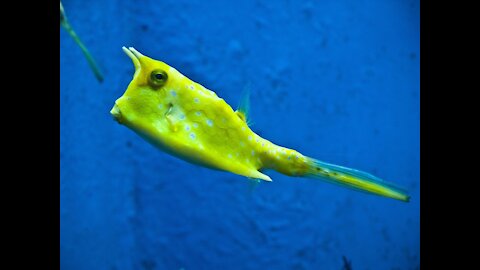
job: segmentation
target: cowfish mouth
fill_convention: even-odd
[[[117,104],[115,103],[113,107],[110,112],[110,113],[113,117],[118,123],[122,123],[122,115],[120,110]]]

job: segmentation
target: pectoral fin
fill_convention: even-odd
[[[176,126],[177,120],[174,114],[173,113],[173,105],[171,104],[169,104],[169,107],[166,113],[165,112],[165,117],[166,119],[169,124],[169,128],[174,132],[176,132],[178,129],[177,124]]]

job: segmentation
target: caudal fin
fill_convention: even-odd
[[[405,190],[390,183],[384,181],[377,177],[365,172],[340,166],[327,163],[311,158],[307,159],[308,168],[307,172],[304,176],[322,180],[325,181],[357,190],[377,195],[395,199],[406,202],[409,202],[410,197]]]

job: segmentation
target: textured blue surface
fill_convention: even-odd
[[[353,269],[418,269],[420,260],[419,225],[419,1],[221,1],[91,1],[65,1],[63,5],[71,24],[95,57],[105,75],[102,85],[97,82],[79,49],[65,31],[60,29],[61,106],[60,123],[61,187],[60,230],[61,269],[342,269],[342,255],[351,260]],[[325,161],[364,170],[408,188],[413,198],[409,204],[353,191],[314,180],[287,177],[275,172],[268,172],[274,182],[262,184],[252,191],[246,179],[235,175],[194,166],[158,151],[131,131],[113,121],[109,112],[116,98],[122,95],[133,75],[133,64],[120,48],[124,46],[133,46],[146,55],[165,61],[192,79],[215,91],[235,108],[240,100],[242,89],[251,82],[251,113],[254,131],[269,140]]]

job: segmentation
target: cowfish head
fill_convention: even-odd
[[[129,48],[123,47],[123,51],[131,58],[135,68],[135,72],[132,79],[125,92],[121,97],[116,100],[114,105],[110,112],[116,121],[136,131],[143,131],[143,133],[153,130],[155,126],[159,126],[158,119],[162,119],[168,110],[168,101],[165,97],[167,92],[178,91],[181,80],[185,77],[176,70],[165,63],[145,56],[132,47]]]

